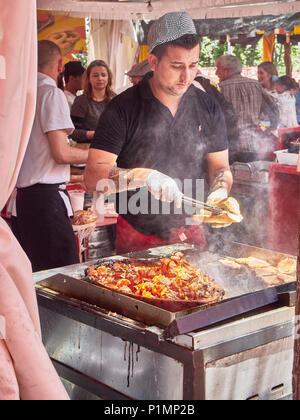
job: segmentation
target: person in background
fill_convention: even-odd
[[[75,98],[74,102],[71,108],[71,117],[75,127],[75,129],[70,137],[74,141],[78,143],[86,143],[89,145],[94,136],[95,131],[99,118],[115,94],[112,89],[113,77],[112,73],[107,64],[101,60],[94,60],[88,67],[83,77],[83,94]]]
[[[82,77],[85,71],[85,69],[79,61],[71,61],[66,63],[64,67],[63,75],[65,84],[64,87],[64,92],[68,102],[70,110],[76,97],[78,92],[82,89]]]
[[[202,75],[200,69],[195,79],[195,85],[203,89],[207,93],[213,97],[219,104],[223,112],[225,119],[226,124],[228,141],[229,145],[229,161],[231,165],[235,160],[236,152],[236,148],[239,142],[239,138],[238,119],[235,112],[233,105],[225,99],[224,95],[221,92],[217,85],[207,78]]]
[[[62,69],[63,63],[60,49],[56,44],[48,40],[43,40],[38,43],[38,85],[35,117],[28,144],[17,182],[16,209],[17,213],[13,223],[13,230],[22,247],[31,261],[33,272],[78,263],[79,259],[75,238],[69,216],[72,216],[72,208],[66,190],[66,184],[70,179],[70,163],[86,163],[88,151],[74,148],[69,145],[67,137],[74,129],[70,116],[69,108],[65,95],[57,86],[57,78]]]
[[[275,88],[274,83],[278,78],[278,74],[277,70],[275,66],[272,62],[269,62],[265,61],[267,62],[262,62],[258,67],[257,73],[257,77],[259,82],[269,93],[275,92]]]
[[[279,126],[284,127],[295,127],[299,124],[297,122],[296,105],[296,101],[294,93],[295,91],[295,82],[288,76],[280,76],[274,84],[275,89],[277,93],[276,98],[278,103],[279,109]]]
[[[117,212],[122,215],[118,217],[116,245],[117,254],[183,241],[199,245],[207,245],[202,226],[196,226],[189,223],[190,218],[182,207],[182,190],[191,197],[203,192],[204,179],[210,178],[209,202],[226,198],[232,184],[232,177],[228,160],[228,146],[224,116],[217,102],[192,84],[197,73],[199,56],[199,38],[192,19],[184,11],[166,14],[152,24],[148,36],[149,65],[152,71],[147,74],[140,83],[127,90],[112,100],[101,117],[89,152],[89,156],[85,172],[85,182],[90,189],[105,192],[113,192],[105,186],[106,182],[118,193],[117,204]],[[183,185],[185,180],[191,181],[189,191],[181,189],[175,179]],[[135,191],[128,191],[134,187]]]
[[[148,59],[145,59],[145,60],[137,64],[133,65],[130,71],[125,74],[129,77],[129,79],[133,86],[139,83],[144,77],[148,72],[151,72],[151,70]]]
[[[267,137],[266,132],[261,135],[258,131],[259,123],[264,120],[270,121],[270,129],[277,129],[279,113],[277,105],[274,98],[268,93],[265,90],[259,82],[253,79],[248,78],[241,76],[242,65],[239,59],[235,56],[227,54],[216,59],[216,73],[220,81],[219,86],[227,101],[231,102],[238,118],[239,137],[239,141],[236,147],[236,151],[235,155],[232,159],[243,162],[251,162],[263,157],[271,152],[273,147],[273,139]]]

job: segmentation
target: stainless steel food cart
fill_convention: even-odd
[[[291,399],[292,386],[293,343],[295,283],[284,284],[277,287],[246,289],[234,294],[221,304],[192,310],[181,314],[170,314],[132,299],[132,304],[122,301],[123,297],[113,295],[102,305],[89,297],[90,289],[86,294],[74,284],[85,276],[85,269],[90,263],[82,264],[41,272],[34,274],[40,313],[44,344],[72,399],[97,399],[188,400]],[[235,255],[252,255],[276,262],[285,255],[240,244],[231,244],[227,251]],[[169,255],[176,251],[199,253],[194,247],[183,244],[155,248],[133,256],[149,258]],[[231,278],[229,284],[238,284],[242,280]],[[123,258],[115,255],[114,259]]]

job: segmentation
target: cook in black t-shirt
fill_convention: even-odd
[[[226,196],[231,187],[232,179],[228,161],[228,147],[226,129],[223,113],[214,99],[192,85],[197,71],[199,48],[198,42],[190,50],[175,42],[169,43],[161,56],[154,51],[148,58],[152,70],[139,84],[123,92],[112,100],[100,118],[91,147],[85,175],[86,184],[89,188],[96,189],[97,182],[106,178],[114,181],[118,191],[124,191],[119,194],[117,210],[132,227],[143,235],[169,239],[173,230],[189,224],[190,208],[187,215],[179,207],[181,193],[203,199],[199,192],[203,184],[202,180],[209,181],[214,195]],[[130,181],[137,181],[140,190],[129,191],[120,185],[120,175],[127,186]],[[174,179],[189,188],[177,188]],[[176,206],[166,203],[172,201],[176,202]]]

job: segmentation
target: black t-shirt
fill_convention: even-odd
[[[180,187],[185,194],[203,200],[203,195],[198,193],[207,177],[206,154],[226,150],[228,147],[225,120],[222,112],[217,102],[204,92],[192,85],[183,96],[175,117],[171,114],[170,110],[155,98],[149,85],[150,73],[137,85],[120,94],[111,101],[101,116],[98,125],[91,147],[113,153],[118,155],[117,162],[118,167],[127,169],[138,168],[152,168],[180,181],[185,187]],[[138,231],[146,235],[153,235],[168,239],[171,230],[189,224],[190,208],[186,214],[180,210],[174,208],[173,204],[157,202],[145,187],[137,191],[129,191],[119,194],[117,201],[117,211]]]

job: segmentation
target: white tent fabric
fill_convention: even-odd
[[[151,7],[143,0],[113,0],[109,1],[93,0],[37,0],[38,9],[50,10],[57,14],[67,14],[74,17],[88,17],[92,19],[92,26],[88,61],[91,62],[94,58],[104,59],[109,65],[115,76],[115,82],[114,89],[118,92],[128,83],[128,79],[124,77],[124,73],[134,64],[137,45],[126,28],[133,20],[155,20],[167,12],[180,11],[187,11],[193,19],[238,18],[248,16],[290,14],[300,12],[300,0],[171,0],[151,0]]]
[[[128,78],[124,75],[131,67],[135,60],[136,55],[139,48],[133,28],[130,21],[93,20],[91,20],[89,46],[88,63],[96,59],[101,59],[105,61],[113,72],[114,78],[114,90],[118,93],[128,82]]]
[[[148,8],[148,3],[141,1],[114,1],[106,2],[98,0],[37,0],[38,8],[52,10],[56,12],[60,12],[67,13],[71,16],[80,17],[84,16],[96,19],[121,20],[129,20],[133,19],[144,20],[152,20],[156,19],[165,13],[175,11],[186,11],[195,19],[218,18],[249,16],[255,16],[263,14],[286,14],[300,12],[300,0],[251,0],[247,1],[243,0],[151,0],[152,10]]]
[[[37,301],[30,262],[5,221],[0,216],[0,400],[66,400],[68,396],[50,360],[42,341]],[[37,59],[36,0],[15,0],[11,2],[0,0],[0,90],[1,94],[0,109],[0,210],[4,206],[15,185],[28,142],[34,118],[36,102]]]

